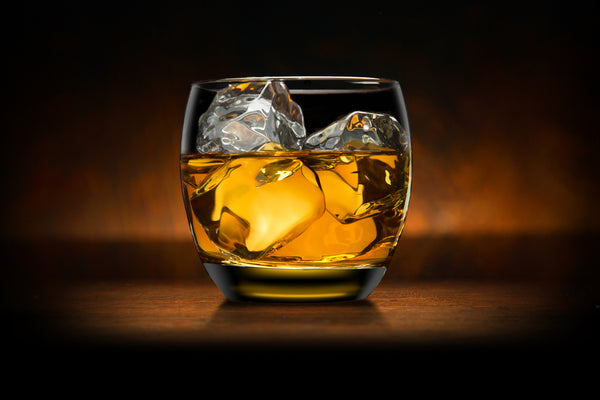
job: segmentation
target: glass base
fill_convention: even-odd
[[[308,267],[272,267],[227,265],[203,263],[210,277],[227,298],[231,300],[247,300],[271,302],[312,302],[354,300],[358,300],[366,298],[380,282],[386,271],[386,267],[332,267],[328,268]]]

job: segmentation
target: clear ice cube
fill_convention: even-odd
[[[199,131],[196,143],[197,150],[202,153],[227,152],[241,152],[279,150],[300,150],[306,135],[302,111],[298,105],[291,99],[287,88],[283,82],[270,80],[262,82],[247,82],[229,86],[218,92],[207,110],[199,119]]]
[[[310,135],[306,140],[303,147],[308,150],[350,151],[355,150],[391,150],[406,151],[408,142],[408,136],[402,127],[395,118],[387,114],[374,113],[359,111],[355,111],[336,121],[325,128]]]

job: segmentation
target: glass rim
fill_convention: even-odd
[[[290,94],[316,94],[348,92],[367,92],[387,90],[399,84],[398,81],[392,79],[361,76],[345,76],[307,75],[289,76],[285,75],[279,76],[260,76],[234,77],[196,81],[192,83],[192,87],[212,91],[217,91],[229,84],[236,84],[248,82],[269,81],[282,81],[292,87],[288,87]],[[308,87],[311,83],[322,84],[318,87]],[[305,87],[295,87],[292,85],[305,83]],[[330,83],[332,87],[322,86]]]

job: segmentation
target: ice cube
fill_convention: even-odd
[[[404,191],[400,190],[399,176],[397,161],[399,156],[390,154],[372,155],[358,154],[345,154],[338,157],[336,162],[315,164],[311,166],[317,175],[325,198],[326,210],[341,223],[345,224],[373,216],[398,206],[403,199]]]
[[[190,200],[196,216],[213,243],[223,251],[239,258],[255,259],[274,249],[282,246],[302,233],[316,220],[322,216],[325,210],[324,198],[314,172],[299,160],[270,157],[265,158],[246,157],[235,159],[215,173],[217,185],[210,184],[209,190],[197,190],[197,195]]]
[[[406,151],[408,143],[408,136],[402,127],[394,117],[387,114],[373,113],[360,111],[356,111],[349,114],[321,130],[310,135],[306,140],[303,147],[308,150],[332,150],[336,151],[359,150],[391,150]]]
[[[298,105],[291,100],[288,90],[284,82],[270,80],[262,82],[247,82],[229,86],[218,92],[207,110],[199,119],[199,130],[196,143],[197,150],[202,153],[268,151],[273,149],[298,150],[302,148],[302,144],[306,136],[302,111]]]
[[[315,170],[318,176],[325,199],[327,211],[341,222],[346,223],[354,219],[355,212],[363,203],[363,196],[364,186],[358,182],[359,174],[356,158],[348,155],[346,162],[340,162],[332,169]]]
[[[342,224],[329,213],[325,212],[322,217],[317,220],[299,236],[282,247],[269,254],[272,258],[292,258],[301,254],[304,261],[329,261],[347,259],[351,259],[359,255],[361,251],[368,248],[377,238],[378,229],[373,219],[368,218],[356,221],[350,224]]]

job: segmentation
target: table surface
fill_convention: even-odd
[[[228,301],[211,281],[197,283],[107,282],[81,283],[63,288],[49,299],[36,298],[37,309],[52,318],[51,330],[71,340],[88,340],[96,343],[136,345],[141,346],[185,344],[195,346],[238,344],[249,345],[324,345],[331,346],[351,344],[370,345],[442,345],[481,343],[501,344],[513,341],[547,339],[570,327],[564,325],[576,307],[549,288],[527,283],[441,282],[413,282],[383,281],[366,300],[328,303],[265,303]]]
[[[221,356],[243,352],[289,354],[357,354],[410,354],[420,357],[441,352],[514,356],[536,349],[543,354],[573,354],[588,355],[597,350],[600,302],[597,280],[539,280],[535,274],[528,279],[490,275],[489,269],[476,276],[463,271],[483,271],[474,264],[455,263],[445,252],[443,265],[454,270],[455,276],[440,274],[413,276],[389,273],[367,299],[359,301],[302,304],[237,302],[227,300],[201,269],[182,271],[182,265],[200,264],[187,245],[165,245],[168,255],[153,245],[102,245],[80,244],[67,246],[45,245],[36,246],[36,256],[13,258],[13,264],[19,266],[4,274],[11,279],[5,287],[5,342],[21,350],[33,347],[63,355],[66,350],[106,352],[186,350]],[[485,265],[500,265],[520,259],[531,261],[532,256],[521,251],[511,260],[496,260],[487,253]],[[10,247],[18,254],[25,254],[26,245]],[[428,257],[422,271],[439,262]],[[553,277],[563,275],[547,263]],[[496,243],[494,247],[503,253],[507,246]],[[413,254],[426,254],[415,245]],[[478,257],[455,258],[462,261],[482,258]],[[441,248],[422,245],[423,250]],[[540,255],[545,263],[553,258]],[[583,276],[596,278],[596,273]]]

